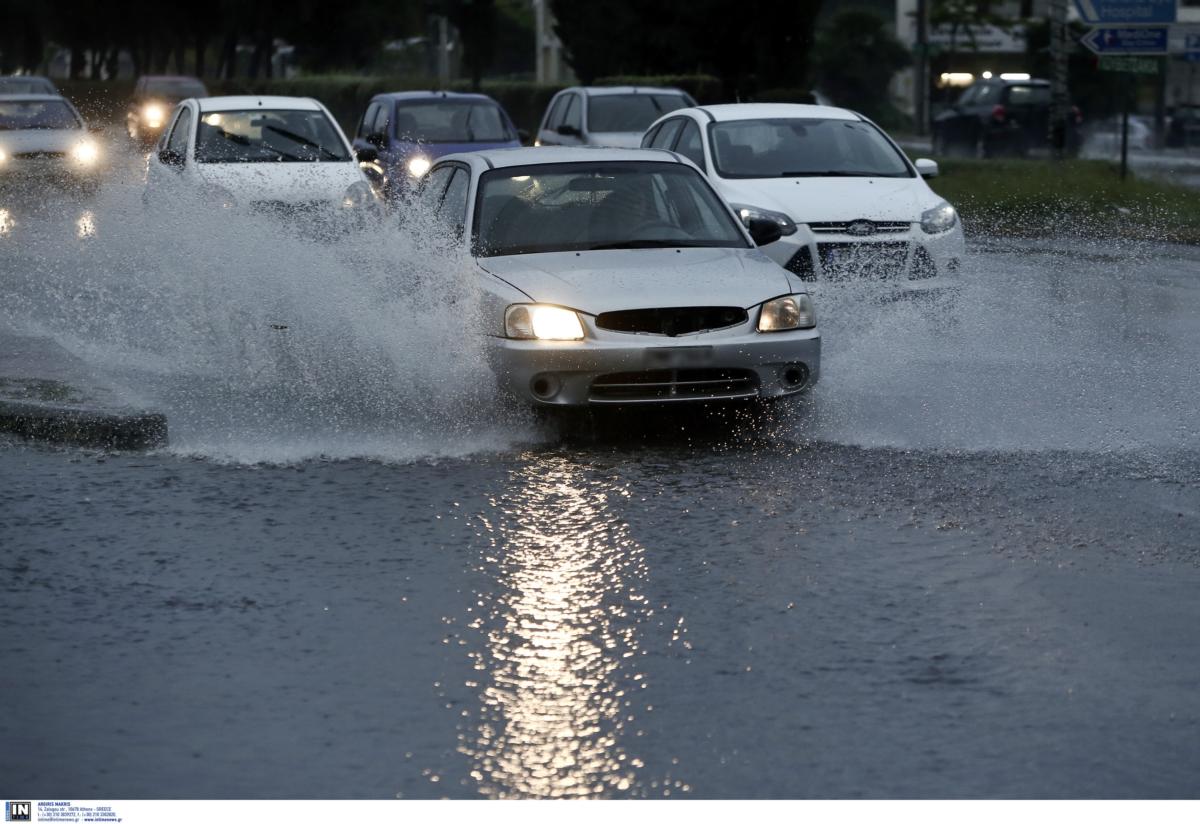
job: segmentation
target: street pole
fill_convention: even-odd
[[[1053,157],[1060,160],[1065,157],[1067,120],[1069,113],[1068,68],[1069,47],[1067,21],[1067,0],[1050,0],[1048,7],[1048,18],[1050,33],[1051,79],[1051,93],[1049,127],[1049,141]]]
[[[1125,73],[1122,85],[1124,98],[1123,103],[1120,158],[1120,178],[1123,182],[1127,177],[1128,158],[1128,128],[1130,108],[1130,89],[1132,74]]]
[[[928,13],[928,0],[917,0],[916,25],[915,103],[914,109],[916,133],[920,136],[924,136],[928,133],[929,113],[928,29],[927,25]]]

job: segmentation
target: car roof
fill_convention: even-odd
[[[667,113],[663,118],[683,112],[700,112],[708,115],[717,122],[786,118],[816,118],[836,120],[862,120],[861,116],[849,109],[811,104],[775,103],[743,103],[741,104],[722,104],[688,108]]]
[[[492,168],[499,168],[545,164],[589,162],[673,162],[687,165],[679,156],[666,150],[650,149],[575,148],[548,146],[544,147],[523,147],[485,150],[451,155],[438,159],[439,162],[450,159],[469,162],[476,159]]]
[[[195,76],[181,75],[141,75],[137,80],[160,80],[183,81],[190,81],[201,82],[199,78]]]
[[[321,105],[314,98],[283,96],[272,96],[240,95],[199,98],[194,98],[202,112],[226,111],[258,108],[311,111],[322,111]]]
[[[622,94],[654,94],[658,93],[673,94],[687,94],[682,89],[671,87],[639,86],[625,85],[627,86],[575,86],[562,90],[566,92],[581,92],[588,96],[600,96]]]
[[[372,101],[379,100],[392,100],[396,101],[407,100],[442,99],[453,100],[478,100],[496,102],[492,97],[481,93],[440,91],[434,90],[424,90],[422,91],[407,91],[380,93],[372,97]]]

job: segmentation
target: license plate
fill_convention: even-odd
[[[690,347],[657,347],[646,350],[645,361],[648,366],[659,367],[672,367],[701,365],[710,363],[713,359],[713,346],[692,346]]]

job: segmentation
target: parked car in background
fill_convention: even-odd
[[[186,76],[158,75],[146,75],[138,79],[126,113],[126,129],[130,139],[147,144],[154,143],[161,134],[169,116],[177,103],[187,98],[202,98],[208,95],[207,89],[198,78]]]
[[[359,155],[373,165],[378,188],[386,199],[394,200],[411,191],[413,186],[439,157],[451,153],[520,146],[523,134],[513,124],[510,117],[494,99],[484,94],[420,91],[382,94],[373,97],[360,119],[353,143]]]
[[[967,87],[953,105],[936,116],[933,123],[933,153],[940,156],[961,155],[983,158],[1001,155],[1024,156],[1032,149],[1049,146],[1050,85],[1048,80],[1021,77],[998,77],[977,80]],[[1066,143],[1068,152],[1075,153],[1080,145],[1082,116],[1078,108],[1072,105],[1067,124]]]
[[[755,244],[779,237],[776,224],[757,220],[747,230],[696,169],[672,154],[633,150],[524,148],[447,156],[436,163],[423,182],[416,203],[448,237],[476,259],[482,302],[480,335],[487,336],[490,362],[502,387],[521,400],[542,407],[691,402],[741,399],[770,400],[795,396],[818,381],[821,343],[812,302],[802,283],[756,250]]]
[[[59,90],[51,80],[45,77],[30,75],[11,75],[0,77],[0,95],[17,94],[36,94],[59,95]]]
[[[225,208],[286,218],[299,231],[327,232],[363,225],[367,218],[377,213],[377,200],[343,132],[324,106],[311,98],[259,96],[233,96],[184,100],[178,105],[147,165],[146,200],[152,202],[173,196],[198,198]]]
[[[1173,148],[1184,148],[1200,146],[1200,105],[1194,104],[1179,104],[1172,111],[1167,124],[1166,145]]]
[[[538,132],[536,145],[553,146],[599,146],[629,148],[637,147],[647,126],[663,114],[688,106],[694,106],[695,102],[686,92],[673,88],[615,86],[611,87],[574,87],[565,89],[554,96],[548,105]]]
[[[61,96],[41,94],[0,95],[0,186],[6,189],[19,185],[38,192],[46,183],[63,183],[86,190],[92,190],[99,186],[102,169],[102,154],[100,145],[74,106]]]
[[[728,104],[680,109],[660,119],[647,130],[641,145],[673,151],[695,163],[747,224],[757,219],[774,221],[783,235],[762,250],[803,281],[881,279],[924,290],[949,284],[943,279],[957,268],[964,253],[964,235],[955,209],[931,189],[923,178],[937,175],[937,164],[925,158],[912,163],[896,144],[871,121],[847,109],[801,104]]]
[[[1092,123],[1085,132],[1082,150],[1085,154],[1115,157],[1121,152],[1123,126],[1121,116],[1117,115]],[[1154,149],[1154,135],[1152,119],[1131,114],[1128,123],[1128,149],[1132,151],[1147,151]]]

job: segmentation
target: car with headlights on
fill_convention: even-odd
[[[17,95],[0,95],[0,185],[6,188],[56,183],[87,191],[99,187],[103,169],[101,145],[73,105],[62,96],[41,94],[21,94]]]
[[[745,226],[695,167],[671,153],[616,149],[523,148],[453,155],[438,160],[423,180],[415,201],[418,214],[428,217],[431,233],[439,233],[471,258],[471,276],[477,283],[491,366],[504,390],[536,407],[578,407],[742,400],[767,401],[797,396],[817,382],[820,369],[820,339],[813,304],[802,283],[756,248],[780,236],[776,222],[756,219]]]
[[[189,98],[202,98],[208,95],[207,89],[199,78],[177,75],[148,75],[138,78],[126,112],[126,131],[131,140],[147,145],[151,144],[159,138],[173,109],[179,101]]]
[[[927,291],[950,285],[964,253],[963,229],[954,208],[925,183],[939,172],[936,162],[924,158],[912,163],[890,137],[867,118],[846,109],[806,104],[727,104],[680,109],[660,118],[646,131],[641,145],[673,151],[695,164],[746,223],[759,218],[777,223],[783,237],[763,248],[766,254],[804,281],[886,280],[907,291]]]
[[[353,143],[356,152],[373,169],[379,190],[388,201],[395,201],[410,192],[435,159],[447,154],[496,148],[519,147],[526,135],[515,127],[505,110],[492,98],[484,94],[424,91],[377,94],[369,102],[360,120]]]
[[[152,202],[171,197],[192,197],[226,208],[279,217],[300,229],[333,230],[360,227],[378,211],[377,199],[340,127],[322,104],[311,98],[260,96],[231,96],[184,100],[177,106],[156,148],[147,160],[145,200]]]
[[[592,146],[626,148],[636,148],[646,127],[663,114],[696,104],[694,99],[684,91],[672,87],[595,86],[591,87],[571,87],[558,92],[548,104],[538,132],[536,146]]]

